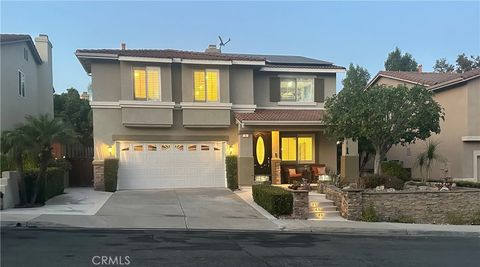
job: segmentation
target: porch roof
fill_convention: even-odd
[[[252,125],[266,125],[270,124],[283,125],[324,125],[323,119],[325,114],[325,110],[313,109],[309,110],[303,109],[304,110],[294,109],[258,109],[251,113],[245,113],[235,112],[234,116],[237,121],[243,124]]]

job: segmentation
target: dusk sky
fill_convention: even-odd
[[[53,44],[54,87],[58,93],[72,86],[85,92],[90,80],[73,53],[79,48],[119,48],[121,42],[125,42],[128,48],[151,48],[203,51],[209,44],[218,43],[217,35],[233,39],[223,51],[262,54],[283,54],[300,55],[330,61],[346,67],[351,62],[366,67],[372,76],[378,71],[383,69],[387,54],[397,46],[403,51],[411,53],[419,64],[423,64],[425,71],[431,71],[436,59],[444,57],[453,64],[458,54],[480,55],[480,2],[267,2],[182,2],[178,3],[158,2],[8,2],[1,1],[1,33],[26,33],[34,37],[41,33],[47,34]],[[337,90],[341,89],[340,81],[345,75],[339,75]]]

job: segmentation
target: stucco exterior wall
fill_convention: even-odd
[[[253,73],[253,69],[246,67],[231,67],[230,72],[230,95],[232,103],[246,105],[250,105],[254,104],[254,96]]]
[[[0,49],[1,87],[1,131],[13,129],[16,124],[24,122],[25,116],[30,115],[34,116],[47,113],[53,116],[53,90],[51,64],[51,55],[46,54],[52,49],[45,46],[44,56],[46,61],[43,66],[38,64],[26,42],[21,42],[13,44],[2,44]],[[25,76],[25,96],[19,95],[18,80],[18,71],[21,70]],[[24,59],[24,49],[28,50],[28,61]]]
[[[477,159],[474,155],[475,151],[480,151],[480,142],[476,141],[466,142],[462,141],[462,136],[480,136],[480,95],[480,79],[479,78],[441,90],[436,90],[433,98],[444,108],[445,114],[445,121],[440,121],[441,133],[432,135],[429,139],[439,143],[438,149],[440,154],[446,158],[447,163],[435,162],[431,171],[431,178],[442,178],[447,175],[453,178],[468,179],[479,179],[480,177],[474,177],[474,163]],[[422,175],[418,167],[414,166],[417,155],[424,151],[426,146],[426,141],[419,140],[415,143],[404,147],[399,145],[392,147],[390,151],[386,154],[388,160],[401,160],[406,168],[412,168],[412,176],[419,179]],[[376,83],[383,84],[394,85],[395,80],[382,77]],[[445,174],[444,169],[448,169],[448,174]]]

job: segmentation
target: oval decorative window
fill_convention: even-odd
[[[265,158],[265,146],[264,141],[262,136],[259,136],[257,140],[256,147],[256,153],[257,161],[259,165],[263,165]]]

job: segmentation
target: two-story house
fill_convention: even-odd
[[[29,35],[21,34],[0,34],[0,53],[1,85],[0,89],[1,95],[1,130],[12,130],[16,124],[24,122],[25,116],[30,115],[34,116],[47,113],[53,115],[53,86],[52,63],[52,45],[47,35],[42,34],[35,38],[35,43]]]
[[[434,73],[418,71],[419,72],[387,71],[381,71],[369,82],[368,87],[378,84],[393,86],[401,84],[408,86],[420,85],[425,87],[433,92],[433,98],[444,108],[445,120],[441,122],[441,133],[432,135],[430,139],[438,143],[438,152],[443,156],[444,160],[435,162],[431,172],[431,178],[442,178],[446,176],[458,179],[480,181],[480,69],[474,69],[464,73]],[[412,176],[416,178],[423,176],[420,170],[415,164],[417,155],[425,150],[425,142],[418,141],[413,144],[405,146],[398,145],[393,147],[386,155],[387,159],[402,161],[405,168],[412,168]]]
[[[94,184],[96,189],[103,189],[103,158],[119,157],[118,189],[176,188],[189,187],[226,187],[225,156],[238,155],[239,184],[247,185],[257,181],[270,179],[275,183],[280,183],[279,164],[301,165],[324,164],[336,170],[337,162],[337,145],[335,140],[325,135],[323,121],[325,97],[336,93],[336,73],[343,72],[344,68],[325,61],[296,56],[231,54],[222,53],[212,45],[204,52],[196,52],[172,50],[127,50],[123,44],[121,49],[78,49],[76,55],[87,73],[92,77],[92,100],[94,131]]]

